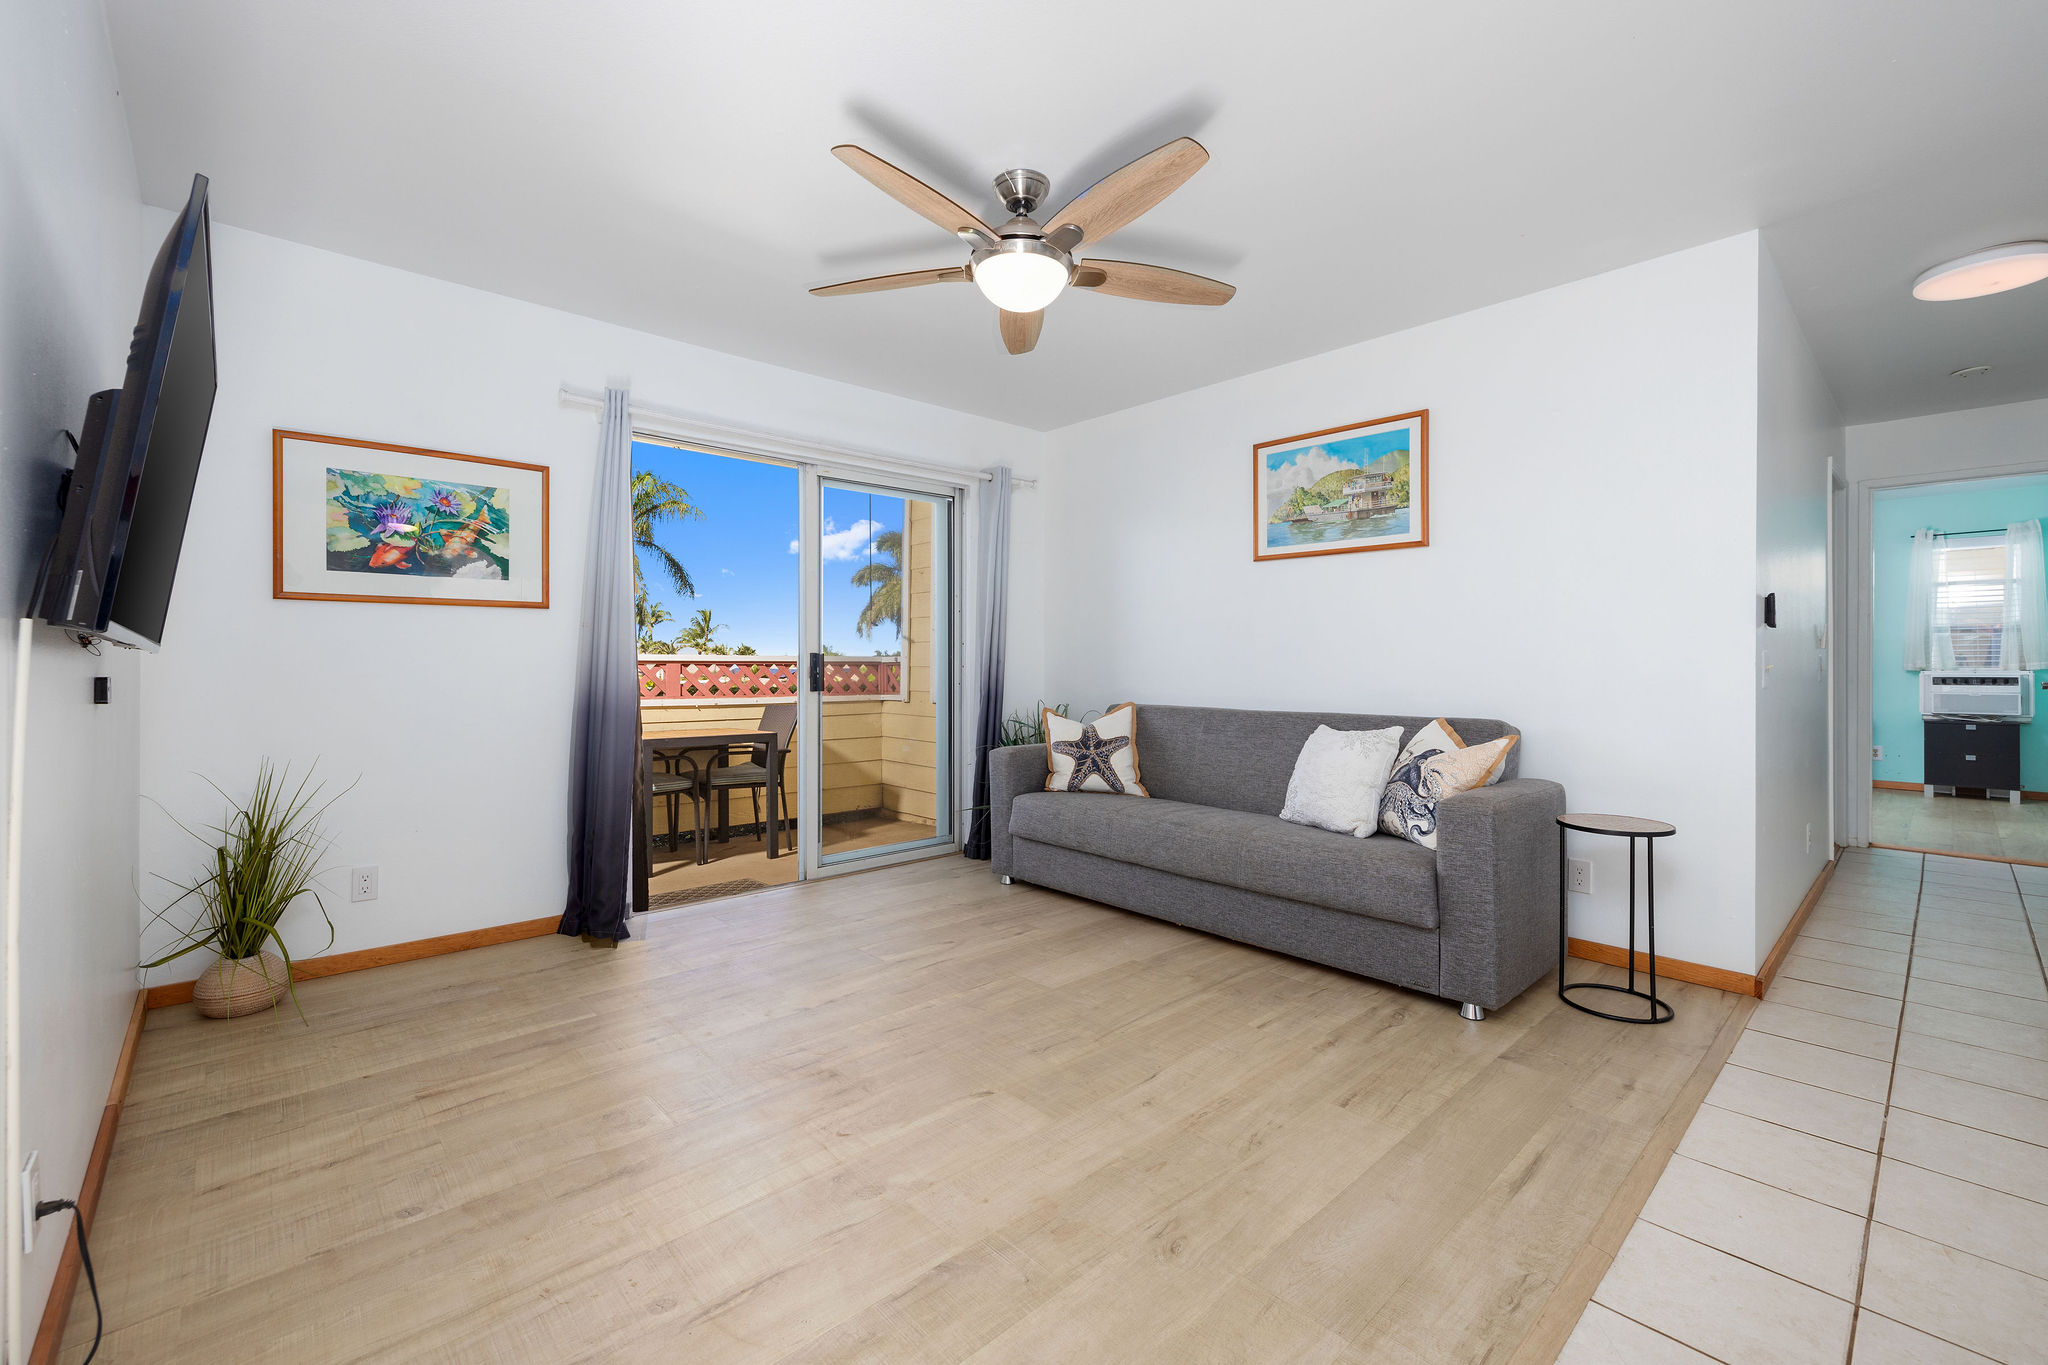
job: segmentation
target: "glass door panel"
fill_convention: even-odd
[[[804,724],[800,728],[806,786],[803,813],[807,872],[841,871],[951,847],[956,840],[952,780],[954,646],[953,499],[951,495],[818,477],[808,517],[815,530],[815,554],[805,556],[808,675]]]

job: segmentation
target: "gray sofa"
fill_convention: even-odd
[[[1038,745],[998,749],[991,754],[992,869],[1001,877],[1040,885],[1460,1002],[1468,1019],[1504,1005],[1553,967],[1557,949],[1559,857],[1555,818],[1565,810],[1562,786],[1517,776],[1520,744],[1511,749],[1500,783],[1441,801],[1436,851],[1384,833],[1362,840],[1277,819],[1300,747],[1320,723],[1348,731],[1402,726],[1404,743],[1432,718],[1140,705],[1136,708],[1140,775],[1152,798],[1045,792],[1046,754]],[[1468,744],[1519,732],[1497,720],[1452,718],[1450,723]]]

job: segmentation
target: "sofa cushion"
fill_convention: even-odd
[[[1151,797],[1270,815],[1281,811],[1297,755],[1319,724],[1339,730],[1371,730],[1400,726],[1406,740],[1438,718],[1345,713],[1256,711],[1157,704],[1138,699],[1144,745],[1144,780]],[[1476,718],[1449,718],[1464,743],[1479,744],[1520,732],[1501,721]],[[1510,750],[1500,770],[1501,781],[1518,777],[1520,744]]]
[[[1014,836],[1246,890],[1430,930],[1438,927],[1435,853],[1400,839],[1357,838],[1283,822],[1277,817],[1158,799],[1137,802],[1116,796],[1027,792],[1012,801],[1008,830]]]

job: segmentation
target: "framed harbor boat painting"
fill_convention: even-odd
[[[1254,446],[1254,560],[1268,560],[1428,545],[1428,414],[1425,410],[1260,443]]]
[[[300,432],[273,431],[273,596],[278,598],[471,606],[547,608],[549,543],[548,470],[545,466]]]

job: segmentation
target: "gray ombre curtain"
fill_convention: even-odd
[[[628,940],[638,749],[638,694],[631,555],[631,425],[629,391],[607,387],[599,437],[572,735],[568,901],[558,932],[598,940]]]
[[[1008,466],[994,467],[981,504],[979,544],[980,639],[980,688],[975,734],[975,760],[971,822],[963,854],[970,859],[988,860],[991,856],[989,765],[991,750],[999,746],[1002,731],[1007,620],[1007,593],[1012,485]]]

